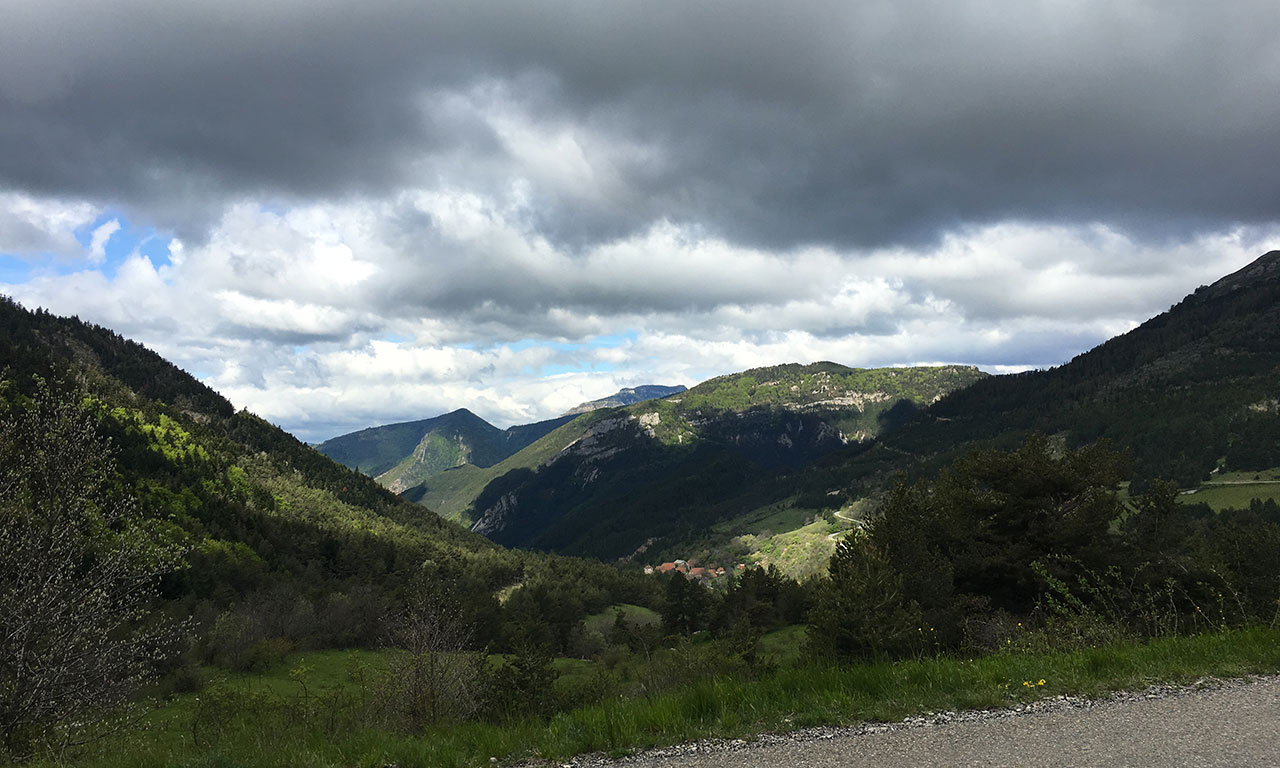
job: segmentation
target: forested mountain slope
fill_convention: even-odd
[[[372,478],[336,463],[251,413],[234,410],[230,403],[150,350],[78,319],[31,311],[0,297],[0,762],[11,754],[29,755],[43,739],[138,719],[135,712],[117,710],[146,685],[148,695],[201,690],[210,665],[235,672],[272,670],[297,650],[385,648],[389,643],[419,653],[414,642],[431,642],[430,654],[467,655],[466,669],[477,672],[466,694],[499,716],[549,695],[553,655],[577,654],[597,640],[585,636],[584,619],[620,603],[651,612],[661,606],[661,583],[594,561],[510,551],[380,487]],[[517,697],[509,695],[511,679],[522,680],[510,668],[470,667],[484,653],[523,654],[538,659],[537,675]],[[207,696],[237,720],[253,720],[248,700]],[[359,716],[385,727],[380,703]],[[198,699],[190,730],[203,729],[205,712]],[[379,691],[395,691],[403,684],[393,671]],[[297,667],[302,686],[311,667]]]
[[[317,450],[333,459],[376,478],[380,484],[398,493],[446,470],[467,465],[489,467],[512,455],[573,418],[568,416],[501,430],[464,408],[429,419],[373,427],[333,438],[316,446]]]
[[[0,409],[23,408],[42,386],[81,397],[101,434],[111,439],[120,487],[138,500],[143,514],[169,529],[183,542],[187,567],[168,579],[167,595],[224,604],[273,585],[302,585],[314,594],[339,591],[357,583],[392,589],[425,560],[435,557],[473,558],[496,550],[487,541],[393,495],[365,476],[336,463],[247,411],[236,412],[228,401],[153,352],[104,328],[40,311],[30,312],[8,299],[0,298]]]
[[[724,505],[762,473],[808,465],[817,458],[890,429],[948,391],[985,377],[976,368],[959,366],[857,370],[826,362],[763,368],[714,379],[675,396],[618,409],[592,412],[555,433],[557,444],[545,439],[525,450],[539,458],[518,454],[495,469],[506,469],[479,492],[472,506],[475,529],[504,544],[615,558],[658,540],[683,540],[724,516],[745,510]],[[422,494],[430,498],[431,480]],[[449,472],[437,479],[449,482]]]
[[[1256,470],[1280,465],[1280,251],[1273,251],[1236,273],[1194,292],[1169,310],[1058,367],[1048,370],[994,377],[950,394],[914,421],[883,440],[883,448],[923,458],[946,452],[975,440],[995,440],[1011,445],[1031,431],[1065,435],[1070,444],[1079,445],[1105,438],[1132,451],[1137,483],[1161,476],[1191,487],[1217,468]]]

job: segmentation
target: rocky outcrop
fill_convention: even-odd
[[[472,531],[489,537],[505,528],[509,520],[518,510],[519,504],[515,493],[510,492],[500,497],[497,503],[487,509],[471,526]]]

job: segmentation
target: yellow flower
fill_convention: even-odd
[[[1045,679],[1040,679],[1037,684],[1039,686],[1044,686],[1046,683]]]
[[[1023,687],[1030,687],[1031,685],[1030,681],[1024,681],[1023,685],[1025,686]]]

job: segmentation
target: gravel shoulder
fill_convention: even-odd
[[[1234,680],[1205,679],[1189,687],[1154,687],[1144,691],[1119,693],[1100,699],[1060,696],[1008,709],[936,713],[889,724],[864,724],[850,727],[810,729],[786,734],[768,734],[753,740],[709,740],[654,750],[615,760],[589,756],[573,761],[572,766],[630,768],[667,768],[673,766],[704,768],[744,768],[782,766],[793,768],[846,768],[898,766],[1135,766],[1280,766],[1280,675]]]

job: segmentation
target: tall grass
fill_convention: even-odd
[[[194,740],[190,728],[199,695],[180,696],[153,717],[149,731],[124,734],[67,758],[71,764],[106,768],[180,766],[191,768],[249,768],[282,766],[471,766],[488,763],[492,756],[506,763],[529,758],[560,760],[587,752],[620,753],[707,737],[738,737],[817,725],[896,720],[915,714],[953,710],[1002,707],[1059,694],[1095,695],[1112,690],[1140,688],[1159,683],[1189,683],[1206,676],[1236,676],[1280,671],[1280,630],[1255,628],[1199,636],[1163,638],[1143,644],[1112,645],[1063,653],[1006,653],[974,659],[932,658],[861,665],[808,664],[781,668],[757,677],[738,675],[710,678],[648,698],[610,699],[555,715],[548,721],[527,719],[502,725],[471,723],[431,727],[417,737],[368,727],[326,727],[322,712],[308,711],[289,698],[254,693],[235,701],[220,729]]]

